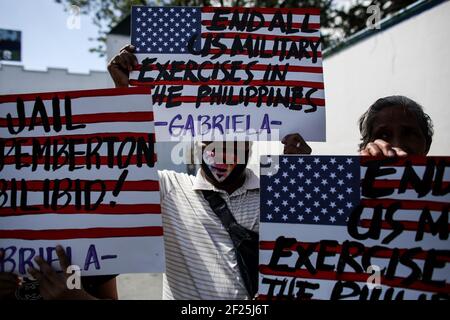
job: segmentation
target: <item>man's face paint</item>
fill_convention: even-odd
[[[218,184],[222,184],[227,179],[235,178],[241,175],[244,171],[247,164],[249,149],[249,143],[241,143],[239,144],[231,142],[224,143],[219,142],[217,143],[203,143],[203,156],[202,167],[206,174],[215,180]]]
[[[233,163],[226,163],[226,161],[219,159],[216,155],[215,151],[206,150],[203,156],[205,165],[206,165],[213,176],[218,182],[223,182],[231,173],[237,165],[237,161],[233,161]]]

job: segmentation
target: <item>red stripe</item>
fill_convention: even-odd
[[[147,139],[149,135],[153,142],[155,142],[155,137],[153,133],[133,132],[112,132],[108,133],[96,133],[88,134],[70,135],[50,136],[28,137],[18,137],[11,139],[7,139],[5,143],[6,146],[12,146],[14,139],[21,139],[21,146],[28,146],[32,145],[34,138],[41,144],[45,143],[48,139],[52,145],[55,141],[59,144],[63,144],[65,139],[83,139],[85,140],[95,138],[117,138],[117,142],[121,142],[126,138],[132,137],[136,139],[141,138]]]
[[[180,97],[171,98],[173,102],[192,103],[197,102],[198,97],[194,96],[184,96]],[[325,107],[325,100],[317,98],[311,98],[310,100],[318,106],[321,107]],[[306,105],[310,105],[310,101],[306,99],[296,99],[295,103],[300,103]],[[201,103],[215,101],[217,100],[212,97],[206,97],[201,99]],[[146,85],[150,86],[153,85],[147,82],[141,83],[138,81],[130,80],[130,84],[131,83],[138,85]],[[259,101],[259,97],[255,97],[248,99],[249,102],[253,102],[255,103]],[[261,99],[262,102],[268,102],[268,97],[266,96]],[[233,96],[233,101],[239,101],[239,96]],[[168,98],[166,95],[163,99],[164,102],[166,102]],[[281,105],[280,101],[278,105]]]
[[[318,279],[322,280],[345,281],[366,282],[370,274],[349,272],[344,272],[340,274],[330,271],[319,271],[313,275],[307,270],[297,270],[293,272],[281,271],[275,271],[265,265],[261,265],[259,269],[262,274],[278,276],[305,278]],[[439,287],[428,284],[421,281],[416,281],[407,287],[402,283],[406,278],[396,277],[388,279],[381,275],[380,283],[387,286],[404,288],[409,289],[429,292],[450,293],[450,285],[446,283],[444,287]]]
[[[147,180],[131,181],[125,180],[122,186],[121,191],[159,191],[159,182],[156,180]],[[26,181],[26,191],[42,191],[44,188],[44,181],[40,180],[30,180]],[[106,191],[113,191],[117,184],[117,180],[102,180],[105,185]],[[68,180],[60,180],[60,189],[66,190],[68,186]],[[55,181],[50,179],[49,184],[49,189],[53,190],[55,186]],[[100,186],[98,185],[93,185],[91,189],[93,191],[101,191]],[[83,188],[88,180],[80,180],[80,187]],[[7,179],[7,186],[6,190],[11,190],[11,181]],[[75,187],[73,182],[71,188],[67,191],[74,191]],[[21,190],[21,184],[17,182],[17,190]]]
[[[434,156],[430,157],[418,156],[409,156],[405,158],[394,158],[378,157],[360,156],[360,164],[363,166],[367,166],[372,163],[376,163],[383,160],[383,166],[390,167],[401,167],[407,165],[407,164],[417,166],[425,166],[427,163],[427,161],[431,161],[433,163],[438,163],[443,161],[446,166],[450,166],[450,157],[442,156]]]
[[[0,208],[0,216],[8,216],[31,215],[45,214],[49,213],[60,214],[160,214],[161,209],[159,204],[118,204],[113,207],[109,205],[105,204],[100,204],[98,208],[94,211],[87,210],[83,209],[77,209],[74,204],[60,209],[54,210],[46,208],[42,205],[32,206],[38,209],[37,211],[25,211],[20,209],[14,210],[9,207]]]
[[[99,123],[104,122],[140,122],[153,121],[153,112],[116,112],[114,113],[85,114],[79,115],[75,115],[71,116],[73,124]],[[0,118],[0,127],[7,127],[8,125],[6,118]],[[19,126],[19,118],[12,118],[13,126]],[[29,126],[31,122],[32,118],[25,118],[25,125]],[[49,117],[48,121],[50,125],[54,125],[54,117]],[[61,116],[61,123],[66,125],[66,116]],[[38,126],[42,125],[42,121],[40,119],[36,125]]]
[[[401,224],[406,231],[417,231],[419,227],[419,223],[412,221],[396,221],[396,222]],[[360,220],[360,226],[365,228],[369,228],[372,223],[373,222],[369,219],[364,219]],[[393,229],[393,226],[387,222],[386,221],[382,221],[381,226],[382,229]],[[430,227],[429,225],[425,225],[424,231],[428,233],[431,232]],[[450,233],[450,225],[448,225],[448,229]]]
[[[281,65],[281,70],[287,70],[291,72],[317,73],[323,73],[323,68],[321,67],[296,66],[289,65]],[[225,68],[225,69],[229,70],[233,68],[235,69],[244,70],[247,68],[247,64],[241,64],[238,68],[230,63],[225,64],[220,64],[221,68]],[[249,67],[248,70],[261,71],[265,71],[270,66],[261,64],[257,64]],[[209,69],[214,69],[215,65],[216,64],[211,63],[207,64],[202,64],[202,69],[208,70]],[[155,63],[148,65],[150,71],[154,70],[158,70]],[[142,66],[141,64],[137,64],[133,70],[137,71],[141,70]],[[177,66],[177,68],[184,70],[187,65],[180,65],[182,66]],[[171,70],[173,66],[172,64],[169,64],[167,69]],[[196,70],[199,68],[192,68],[192,70]],[[200,66],[201,62],[197,65]],[[273,66],[270,67],[273,68]]]
[[[86,157],[80,156],[75,156],[74,159],[74,164],[81,166],[86,165],[87,162]],[[20,164],[33,164],[33,160],[32,156],[20,156]],[[15,156],[8,156],[4,158],[4,164],[7,165],[15,164]],[[65,157],[57,157],[57,165],[68,165],[68,159]],[[138,162],[138,156],[134,155],[129,158],[129,165],[136,165]],[[100,165],[108,165],[109,157],[105,156],[100,156]],[[46,164],[45,157],[37,158],[36,164],[41,165]],[[118,158],[116,155],[113,160],[114,167],[118,165]],[[127,156],[122,156],[122,165],[126,162],[128,158]],[[141,162],[144,166],[146,164],[146,160],[144,156],[141,157],[142,160]],[[153,160],[156,164],[157,160],[157,156],[158,155],[154,154]],[[53,157],[50,157],[50,165],[53,166]],[[96,162],[95,160],[91,162],[92,167],[95,167]]]
[[[318,23],[308,23],[307,27],[311,30],[319,30],[320,28],[320,24]],[[303,24],[304,23],[299,23],[296,22],[292,23],[292,28],[295,29],[301,29]],[[229,21],[220,21],[216,23],[216,25],[221,26],[227,26],[229,25]],[[211,26],[212,22],[212,20],[202,20],[202,25],[207,26]],[[271,21],[265,21],[263,25],[262,26],[267,28],[271,25]],[[255,21],[251,25],[256,27],[260,25],[260,23]],[[250,25],[246,22],[246,26]],[[278,29],[279,28],[274,28],[274,30]]]
[[[378,250],[374,252],[373,257],[384,258],[391,258],[393,251],[392,249],[386,249],[384,250]],[[260,250],[273,250],[275,247],[275,241],[260,241]],[[302,242],[298,242],[287,249],[286,247],[285,250],[296,251],[296,248],[299,246],[306,249],[313,243]],[[343,253],[342,252],[342,245],[338,245],[334,247],[327,247],[327,252],[339,254]],[[427,256],[427,251],[423,250],[415,255],[412,259],[425,260]],[[450,262],[450,257],[446,256],[443,256],[439,259],[446,262]],[[357,253],[356,248],[350,248],[349,253],[353,255]],[[400,255],[404,254],[408,249],[399,249]],[[320,246],[317,244],[314,249],[315,252],[319,252]],[[369,251],[370,247],[366,247],[365,252]]]
[[[248,12],[253,13],[251,12],[256,12],[264,14],[274,14],[278,12],[284,14],[290,13],[300,15],[310,14],[311,15],[320,15],[320,9],[316,8],[256,8],[234,7],[221,7],[220,10],[223,11],[227,10],[231,13],[236,12],[243,13]],[[202,7],[202,13],[213,13],[215,12],[220,8],[214,7]]]
[[[241,39],[246,39],[249,37],[253,39],[259,38],[271,41],[274,40],[282,39],[294,41],[306,40],[315,41],[319,41],[321,37],[305,36],[300,36],[288,35],[284,36],[278,35],[265,34],[233,32],[202,32],[201,35],[202,38],[206,38],[210,35],[215,38],[216,37],[220,37],[224,39],[233,39],[237,37]]]
[[[421,210],[425,208],[434,211],[441,211],[450,207],[450,203],[433,201],[419,200],[410,200],[388,199],[361,199],[361,205],[365,207],[373,208],[379,205],[381,205],[384,209],[395,203],[399,205],[399,209],[412,210]]]
[[[190,85],[197,86],[206,84],[210,86],[214,85],[235,86],[273,86],[290,87],[299,86],[303,87],[320,89],[324,89],[324,85],[323,82],[319,82],[299,81],[294,80],[280,81],[282,80],[275,81],[253,80],[246,84],[246,80],[242,80],[234,82],[232,81],[210,80],[205,83],[199,83],[193,82],[188,80],[164,81],[159,80],[155,82],[141,82],[138,80],[131,80],[128,82],[132,85]]]
[[[207,51],[209,55],[220,54],[225,54],[229,55],[231,54],[233,50],[231,49],[227,49],[222,51],[222,49],[211,49]],[[253,58],[263,58],[259,55],[261,55],[261,53],[268,55],[275,56],[280,56],[281,54],[280,50],[275,54],[270,50],[263,50],[258,56]],[[236,55],[240,55],[249,56],[249,54],[247,50],[242,50],[244,51],[234,54]],[[315,54],[318,58],[322,57],[322,55],[321,51],[319,51]],[[306,51],[312,58],[313,54],[311,51]],[[302,56],[306,59],[308,59],[308,57]],[[285,57],[287,54],[288,50],[286,50],[286,52]]]
[[[163,236],[163,228],[159,226],[152,226],[150,227],[141,227],[119,228],[98,228],[76,229],[45,230],[0,230],[0,239],[11,239],[34,240],[63,240],[70,239],[93,238],[131,237]]]
[[[73,99],[87,97],[115,96],[122,95],[149,94],[151,93],[148,88],[138,87],[126,87],[124,88],[116,88],[104,89],[86,90],[72,91],[50,92],[39,93],[21,94],[4,95],[0,95],[0,103],[16,102],[19,97],[24,101],[34,101],[38,96],[43,100],[50,100],[56,97],[63,100],[67,95]]]
[[[392,180],[382,179],[380,180],[375,180],[371,185],[375,188],[393,188],[398,189],[400,186],[400,180]],[[450,182],[444,182],[443,181],[442,186],[443,189],[447,188],[450,184]],[[406,186],[407,189],[414,189],[414,187],[409,181]],[[435,182],[432,182],[431,186],[433,187],[435,186]]]

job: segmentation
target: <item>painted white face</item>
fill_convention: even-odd
[[[214,178],[219,182],[223,182],[231,173],[237,165],[237,162],[229,164],[223,162],[225,161],[218,159],[217,158],[214,151],[205,150],[203,157],[205,163],[208,167]]]

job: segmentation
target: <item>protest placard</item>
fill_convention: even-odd
[[[0,263],[0,272],[12,272],[24,276],[37,254],[59,270],[55,248],[58,243],[64,247],[73,264],[80,267],[82,275],[95,275],[140,272],[161,272],[164,268],[163,243],[158,176],[155,164],[153,114],[149,88],[123,88],[64,92],[23,94],[0,96],[0,249],[4,251],[4,258]]]
[[[375,159],[370,157],[322,156],[282,156],[271,158],[272,164],[262,159],[261,194],[260,260],[259,294],[261,299],[328,299],[387,300],[448,299],[450,292],[450,248],[448,216],[450,205],[450,157],[422,157]]]
[[[325,141],[325,103],[320,35],[320,9],[192,7],[156,7],[134,6],[132,10],[131,43],[135,46],[138,65],[130,75],[130,85],[151,86],[155,115],[155,128],[159,141],[173,141],[196,138],[211,140],[234,138],[256,140],[281,140],[287,133],[300,132],[305,139],[311,141]]]

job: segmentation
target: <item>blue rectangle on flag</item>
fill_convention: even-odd
[[[321,224],[326,225],[346,225],[350,214],[360,201],[360,170],[359,157],[327,156],[314,157],[310,156],[299,157],[287,156],[272,157],[272,164],[275,170],[261,176],[261,222]],[[278,159],[279,163],[275,164]]]
[[[201,37],[195,36],[201,33],[201,9],[198,7],[160,7],[156,8],[139,6],[132,6],[131,25],[131,44],[136,47],[136,53],[180,54],[188,53],[188,44],[191,38],[195,37],[193,47],[196,51],[200,50],[201,44]]]

